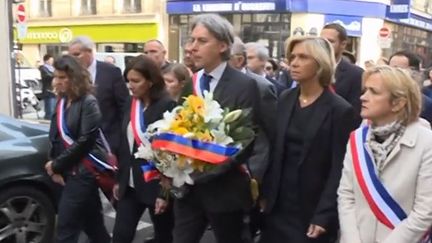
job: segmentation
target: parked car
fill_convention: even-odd
[[[54,184],[44,170],[44,165],[48,159],[48,134],[49,126],[40,124],[34,124],[22,121],[0,114],[0,242],[5,243],[52,243],[53,237],[57,205],[61,190],[60,186]]]

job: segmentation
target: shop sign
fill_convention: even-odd
[[[404,19],[409,17],[410,13],[410,0],[395,0],[391,3],[393,4],[388,5],[386,11],[386,16],[387,18],[396,19]]]
[[[428,30],[432,30],[432,24],[431,22],[427,22],[419,19],[413,18],[411,15],[411,18],[407,19],[400,19],[399,22],[403,23],[420,28]]]
[[[349,16],[337,15],[326,15],[325,18],[325,24],[334,23],[340,24],[342,26],[346,29],[348,35],[351,36],[361,36],[362,34],[362,18],[360,17]]]
[[[234,12],[232,11],[238,12],[247,11],[245,12],[254,11],[273,11],[277,8],[276,7],[274,2],[253,2],[249,3],[245,2],[239,2],[235,3],[203,3],[193,4],[193,12],[199,13],[200,12]]]
[[[275,11],[279,10],[284,9],[279,0],[265,1],[266,0],[258,1],[220,1],[205,1],[184,1],[180,2],[176,1],[171,1],[167,2],[167,12],[171,14],[173,13],[178,14],[195,13],[218,12],[263,12]]]
[[[73,33],[71,29],[67,28],[62,28],[58,31],[29,31],[26,36],[25,38],[29,40],[50,41],[57,41],[63,43],[67,43],[71,41],[73,37]]]

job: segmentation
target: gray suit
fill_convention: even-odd
[[[269,141],[272,141],[275,135],[275,128],[277,99],[276,90],[274,86],[270,81],[263,77],[258,75],[247,69],[246,70],[245,74],[254,79],[257,84],[260,96],[258,117],[261,121],[263,127],[259,129],[254,145],[252,155],[249,159],[248,164],[249,169],[253,177],[260,182],[261,182],[269,162],[270,150]]]

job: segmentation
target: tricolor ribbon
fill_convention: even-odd
[[[366,138],[369,128],[368,124],[367,126],[362,126],[351,133],[349,144],[351,149],[354,171],[361,190],[372,212],[379,221],[391,229],[393,229],[402,221],[407,217],[406,213],[385,188],[377,175],[373,156],[366,142]],[[428,230],[420,242],[430,242],[429,232]]]
[[[143,143],[144,139],[146,139],[145,134],[146,129],[144,113],[144,105],[139,99],[133,98],[132,100],[130,117],[133,134],[135,142],[138,147]],[[145,160],[143,165],[141,165],[141,169],[143,174],[143,177],[146,182],[159,178],[159,173],[153,163]]]
[[[202,69],[197,72],[193,74],[192,78],[193,90],[193,94],[202,98],[203,98],[203,95],[200,83],[201,77],[202,77],[204,73],[204,69]]]
[[[59,133],[65,147],[67,148],[71,146],[74,142],[67,127],[66,116],[64,109],[66,105],[66,100],[67,99],[63,98],[59,100],[57,107],[57,125]],[[101,160],[94,155],[90,153],[83,159],[83,162],[89,164],[98,170],[101,171],[108,170],[115,171],[118,169],[114,166],[109,164],[104,161]]]
[[[196,159],[207,162],[213,164],[218,164],[222,163],[226,161],[232,156],[236,154],[240,149],[236,147],[219,145],[214,143],[208,142],[198,141],[200,140],[186,138],[182,136],[170,133],[161,133],[161,134],[154,136],[152,140],[152,148],[156,149],[165,150],[191,158]]]

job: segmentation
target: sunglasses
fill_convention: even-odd
[[[266,65],[265,70],[269,71],[273,69],[271,66],[267,66]]]

